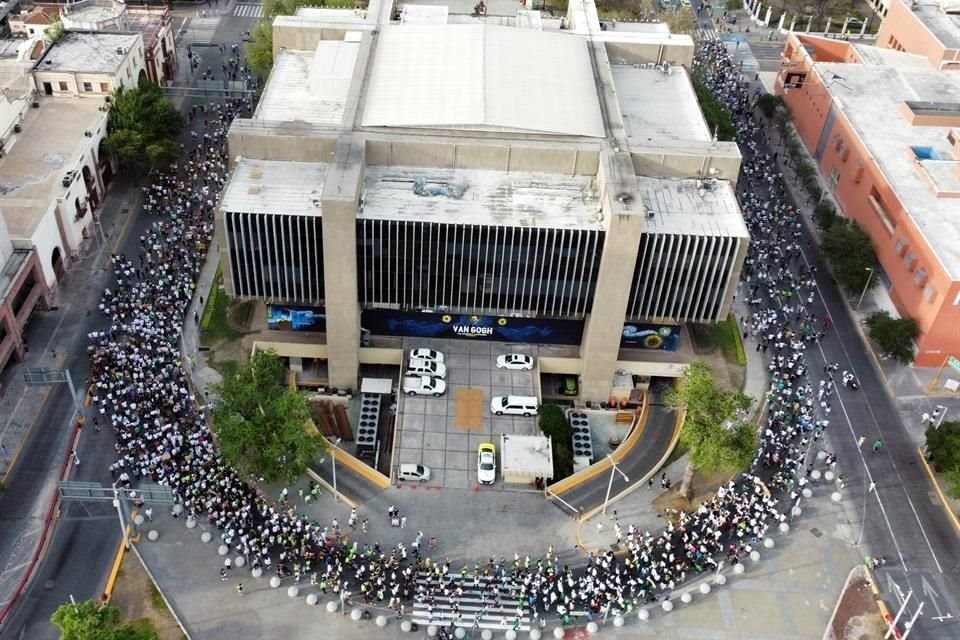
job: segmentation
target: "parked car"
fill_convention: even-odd
[[[406,463],[408,464],[399,464],[398,475],[398,479],[402,480],[424,482],[429,481],[431,477],[431,472],[430,468],[423,465]]]
[[[528,355],[514,353],[499,355],[496,360],[496,366],[501,369],[522,370],[532,370],[534,363],[533,357]]]
[[[564,376],[562,380],[562,385],[560,390],[562,395],[567,396],[578,396],[578,388],[577,377],[571,375],[569,376]]]
[[[494,445],[490,443],[481,443],[478,448],[477,465],[477,476],[479,484],[491,485],[495,482],[496,474],[496,450]]]
[[[495,415],[520,415],[528,417],[537,413],[538,409],[538,402],[536,397],[516,396],[497,396],[492,399],[490,404],[491,410]]]
[[[446,384],[443,379],[427,376],[406,376],[403,378],[402,391],[408,395],[431,395],[438,397],[444,394],[446,389]]]
[[[446,368],[444,364],[428,360],[414,358],[408,361],[407,370],[407,375],[425,375],[440,378],[445,378],[446,374]]]
[[[427,348],[418,348],[411,350],[409,356],[410,359],[417,359],[426,360],[443,364],[445,361],[445,357],[443,353]]]

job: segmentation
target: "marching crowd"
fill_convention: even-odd
[[[815,272],[801,261],[799,213],[784,202],[783,180],[761,147],[762,125],[752,114],[751,98],[722,42],[706,42],[696,55],[695,70],[734,116],[745,158],[739,198],[753,238],[739,291],[752,311],[744,324],[764,352],[771,350],[769,407],[757,457],[749,471],[721,488],[713,498],[657,534],[626,526],[626,554],[589,554],[585,570],[561,565],[551,547],[540,558],[503,558],[454,569],[449,560],[432,562],[420,531],[411,544],[386,548],[350,541],[337,522],[327,527],[296,513],[284,492],[278,505],[265,499],[224,461],[212,440],[205,416],[190,387],[179,351],[179,336],[203,260],[213,237],[213,211],[227,174],[226,132],[234,116],[251,113],[250,101],[232,99],[191,108],[192,136],[183,164],[158,177],[146,190],[146,208],[159,218],[140,239],[139,256],[113,255],[116,285],[104,292],[100,308],[111,321],[109,329],[89,335],[95,407],[116,434],[117,461],[110,468],[118,482],[131,487],[142,479],[169,486],[188,517],[204,518],[219,531],[220,540],[253,566],[299,582],[305,578],[322,592],[392,608],[401,616],[411,599],[425,605],[431,618],[443,624],[476,625],[481,616],[458,611],[464,587],[481,587],[484,613],[500,617],[502,626],[518,628],[527,610],[540,624],[547,617],[592,616],[610,608],[624,611],[667,596],[687,579],[716,567],[719,560],[734,564],[762,540],[769,528],[784,520],[777,495],[782,488],[794,499],[805,482],[809,447],[825,430],[834,388],[831,369],[817,390],[810,385],[804,351],[830,327],[811,310],[816,292]],[[405,527],[406,517],[390,512],[390,523]],[[433,614],[438,597],[454,607]],[[347,528],[356,527],[359,518],[354,511]],[[317,496],[312,486],[303,499]]]

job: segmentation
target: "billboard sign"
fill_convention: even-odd
[[[316,332],[326,332],[324,308],[318,308],[278,305],[267,305],[267,325],[269,329],[291,331]]]
[[[668,325],[637,323],[626,323],[623,328],[621,343],[621,348],[637,348],[644,349],[674,351],[679,347],[681,327],[676,325]]]
[[[490,315],[456,314],[425,312],[407,312],[387,310],[363,310],[361,325],[375,334],[384,335],[429,338],[451,338],[528,343],[559,344],[580,345],[584,322],[575,320],[511,317]]]

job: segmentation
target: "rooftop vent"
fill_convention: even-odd
[[[248,188],[248,194],[255,195],[255,194],[259,194],[261,190],[261,186],[259,185],[253,185]]]

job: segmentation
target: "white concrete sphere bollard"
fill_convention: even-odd
[[[826,459],[827,455],[825,451],[821,450],[816,454],[816,458],[818,461],[822,461]]]
[[[648,621],[650,617],[650,613],[648,609],[642,607],[638,612],[638,619],[643,622]]]
[[[234,567],[240,568],[241,567],[245,566],[246,562],[245,558],[242,556],[238,556],[234,559],[233,563]]]
[[[595,635],[599,630],[597,623],[591,620],[586,626],[586,631],[591,635]]]
[[[325,606],[327,613],[335,613],[338,608],[338,603],[335,601],[329,601]]]
[[[203,531],[200,537],[203,543],[207,543],[211,542],[212,538],[212,534],[208,531]]]
[[[505,633],[505,640],[516,640],[517,636],[517,632],[512,629],[508,629]]]
[[[311,606],[313,606],[317,604],[319,599],[317,595],[313,593],[310,593],[306,598],[306,603]]]
[[[193,516],[189,516],[186,520],[185,524],[187,529],[194,529],[197,525],[197,521],[195,517]]]
[[[802,515],[803,511],[801,507],[797,506],[796,506],[791,509],[791,515],[794,517],[799,517]]]
[[[785,522],[781,522],[779,525],[779,530],[782,534],[786,534],[790,532],[790,527],[789,523]]]
[[[259,567],[255,567],[251,572],[252,577],[256,578],[260,578],[263,574],[263,570]]]
[[[431,624],[427,627],[426,631],[428,636],[432,638],[437,636],[439,632],[439,628],[435,625]]]
[[[558,640],[562,640],[565,634],[565,630],[561,627],[554,628],[552,633],[554,637]]]
[[[403,620],[401,623],[400,627],[403,632],[410,632],[412,629],[412,623],[408,620]]]
[[[481,632],[481,636],[482,640],[492,640],[493,636],[493,632],[491,630],[487,629],[483,629]]]
[[[690,604],[691,603],[693,598],[692,594],[688,591],[685,591],[681,596],[680,598],[682,603],[686,604]]]
[[[159,537],[159,533],[157,530],[153,529],[148,532],[147,536],[148,540],[152,541],[156,541]]]
[[[140,514],[137,514],[134,518],[134,522],[137,526],[141,526],[144,524],[145,520],[144,516]]]
[[[293,598],[298,597],[299,593],[299,587],[295,585],[288,586],[287,593],[288,597]]]
[[[759,551],[755,550],[751,551],[749,556],[752,561],[757,563],[760,559],[760,555]]]
[[[378,615],[375,619],[376,626],[380,628],[384,628],[387,624],[387,618],[383,615]]]
[[[674,608],[674,604],[671,600],[667,599],[669,600],[664,600],[661,605],[663,611],[668,612],[672,611]]]
[[[721,586],[725,584],[727,580],[727,579],[726,575],[722,574],[718,574],[715,580],[716,584]]]
[[[618,614],[613,618],[613,624],[615,627],[619,628],[624,627],[625,621],[622,615]],[[558,640],[564,636],[560,635],[562,636],[558,636]],[[560,631],[564,631],[561,628]],[[556,632],[555,635],[556,637]]]
[[[229,547],[228,549],[227,545],[221,544],[218,548],[218,555],[222,556],[226,556],[229,552]]]
[[[764,539],[763,546],[767,549],[771,549],[775,547],[775,543],[773,539],[768,537]]]
[[[832,482],[834,481],[836,476],[834,472],[830,470],[828,470],[824,472],[824,480],[828,482]]]
[[[454,637],[458,640],[463,640],[466,636],[466,630],[461,627],[457,627],[454,631]]]
[[[281,583],[281,579],[277,576],[273,576],[272,578],[271,576],[269,583],[271,587],[275,589],[280,587]]]
[[[834,503],[838,503],[841,502],[842,498],[842,494],[839,492],[833,492],[831,495],[831,499]]]
[[[173,505],[172,509],[172,513],[178,515],[182,514],[184,510],[183,505],[178,503]]]
[[[357,622],[362,619],[363,613],[359,608],[354,608],[350,613],[350,617],[353,621]]]
[[[734,573],[738,575],[742,575],[745,571],[745,566],[741,563],[737,563],[734,567],[733,569]]]
[[[822,473],[818,470],[814,469],[810,474],[810,478],[815,482],[820,480]]]
[[[801,493],[803,497],[809,499],[813,497],[813,493],[812,489],[808,487],[804,487]]]
[[[535,628],[531,629],[531,630],[529,634],[530,640],[540,640],[542,635],[540,630]]]
[[[701,594],[706,595],[710,593],[711,589],[711,587],[709,583],[704,582],[699,586],[699,590]]]

